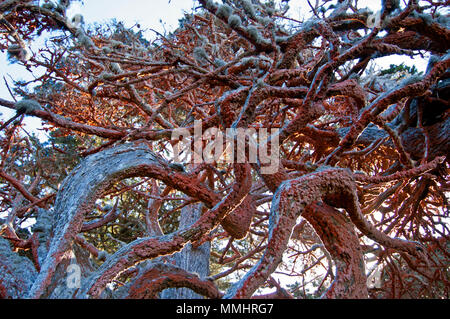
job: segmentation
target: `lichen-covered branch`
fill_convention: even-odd
[[[168,167],[168,163],[149,150],[146,144],[126,144],[94,154],[87,158],[69,175],[61,186],[55,205],[56,218],[54,236],[47,257],[44,261],[39,275],[30,292],[30,297],[39,297],[44,291],[58,264],[63,259],[68,257],[64,255],[69,249],[73,239],[82,229],[85,214],[91,210],[96,199],[106,190],[116,182],[126,178],[137,176],[147,176],[159,179],[174,188],[182,190],[187,194],[205,201],[209,204],[217,202],[213,194],[183,173],[171,171]],[[229,199],[230,203],[221,201],[216,208],[222,211],[222,218],[236,208],[244,196],[241,192],[247,188],[242,188],[238,193],[237,205],[233,200]],[[213,215],[211,220],[204,224],[205,228],[200,230],[204,233],[223,219]],[[186,240],[190,240],[188,232],[174,239],[174,248],[185,244]],[[225,208],[220,205],[230,205]]]
[[[95,298],[99,297],[108,282],[109,282],[123,271],[136,264],[142,261],[166,255],[172,254],[179,251],[189,242],[194,242],[199,240],[218,225],[224,217],[238,207],[247,195],[251,186],[251,181],[250,168],[248,164],[235,164],[236,181],[233,185],[232,189],[225,197],[206,213],[201,216],[193,225],[187,228],[179,230],[171,234],[157,237],[150,237],[138,239],[128,244],[121,247],[116,253],[106,260],[98,270],[90,277],[88,281],[77,295],[83,298],[88,295]]]
[[[223,294],[219,291],[212,281],[207,280],[203,280],[196,275],[189,272],[177,266],[168,264],[156,263],[144,269],[141,269],[137,277],[132,283],[131,285],[127,285],[129,292],[126,297],[129,299],[154,299],[158,298],[159,293],[168,288],[188,288],[192,290],[196,293],[204,296],[208,298],[216,299],[221,298]]]
[[[271,210],[268,244],[263,256],[255,266],[246,274],[244,278],[230,288],[225,297],[244,298],[249,298],[277,267],[281,261],[292,231],[298,218],[308,206],[320,201],[328,202],[333,206],[346,209],[352,222],[364,235],[385,246],[401,250],[415,256],[420,255],[418,249],[422,248],[416,243],[389,237],[377,229],[367,221],[361,213],[354,180],[348,170],[336,168],[327,168],[306,175],[296,179],[284,181],[274,195]]]
[[[357,299],[368,298],[367,283],[363,253],[358,237],[351,222],[345,215],[334,208],[324,203],[319,203],[308,206],[302,216],[311,224],[323,243],[326,249],[330,254],[336,266],[336,277],[331,286],[322,297],[332,299],[344,299],[342,298]]]

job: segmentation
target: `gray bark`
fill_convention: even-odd
[[[36,271],[32,263],[28,258],[20,256],[15,252],[13,252],[8,241],[0,236],[0,298],[22,298],[26,293],[36,277]]]
[[[189,242],[182,251],[177,253],[171,258],[175,264],[177,266],[191,273],[197,274],[202,280],[209,275],[210,242],[207,242],[195,249]],[[202,204],[184,206],[181,211],[180,220],[180,228],[186,228],[192,225],[201,215]],[[171,288],[164,290],[161,294],[161,298],[166,299],[200,299],[204,297],[187,288]]]
[[[48,296],[58,273],[61,277],[65,274],[57,269],[59,264],[67,264],[67,259],[71,259],[73,239],[80,231],[84,220],[84,214],[91,210],[97,198],[107,189],[116,182],[129,177],[140,176],[159,177],[169,183],[176,178],[176,174],[169,175],[168,164],[161,158],[152,152],[143,144],[124,144],[93,155],[87,158],[75,168],[63,182],[56,198],[52,234],[46,255],[42,259],[42,265],[41,270],[32,286],[28,297],[32,298]]]

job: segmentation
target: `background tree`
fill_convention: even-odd
[[[199,6],[181,20],[178,30],[149,41],[137,25],[129,29],[117,20],[105,25],[84,26],[81,16],[66,17],[67,2],[10,0],[0,3],[1,50],[30,72],[41,71],[31,82],[16,81],[12,90],[16,101],[0,98],[0,105],[17,111],[14,120],[2,122],[0,178],[2,224],[0,242],[0,296],[4,298],[147,298],[188,296],[166,288],[189,288],[198,296],[213,298],[369,298],[448,298],[449,279],[448,230],[449,75],[450,59],[448,55],[450,33],[445,1],[381,1],[379,13],[358,6],[357,1],[304,1],[311,8],[311,18],[302,22],[287,16],[288,1],[198,1]],[[203,128],[279,128],[267,143],[279,138],[281,163],[276,172],[266,175],[263,162],[225,163],[174,165],[172,148],[181,141],[171,139],[173,131],[182,127],[194,132],[194,120],[201,120]],[[392,65],[389,69],[376,71],[373,60],[395,54],[429,59],[425,73],[404,65]],[[21,126],[24,116],[41,118],[50,137],[43,143]],[[35,53],[27,46],[44,35],[46,39]],[[69,281],[77,268],[81,277],[80,286]],[[288,284],[278,281],[275,275],[292,278]],[[258,289],[272,287],[270,294]]]

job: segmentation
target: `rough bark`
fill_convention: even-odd
[[[24,297],[35,279],[37,274],[36,270],[31,262],[28,258],[20,256],[11,249],[10,244],[7,240],[0,237],[0,298],[8,299],[11,298],[15,299]]]
[[[311,224],[318,235],[321,239],[326,249],[330,254],[336,266],[336,276],[331,286],[322,297],[330,299],[359,299],[368,298],[367,282],[363,252],[360,245],[359,240],[352,223],[345,215],[334,208],[324,203],[319,203],[308,206],[303,215]]]
[[[193,197],[204,201],[210,205],[219,202],[217,207],[224,209],[223,217],[235,209],[246,194],[244,188],[238,192],[242,198],[230,200],[227,207],[222,207],[223,201],[218,201],[217,195],[198,184],[195,180],[183,173],[171,171],[165,161],[156,155],[143,143],[134,143],[121,145],[90,156],[74,169],[62,184],[56,199],[54,213],[55,217],[54,234],[46,257],[43,262],[40,272],[27,297],[36,298],[48,294],[44,291],[49,285],[58,265],[64,260],[71,258],[69,253],[74,238],[82,229],[85,214],[91,210],[96,199],[100,197],[102,193],[118,181],[131,177],[146,176],[160,179],[173,188],[178,189]],[[188,230],[176,236],[162,236],[149,241],[155,243],[155,253],[150,255],[155,258],[160,254],[172,253],[182,248],[189,239]],[[145,245],[146,240],[136,240],[135,249],[139,250],[141,245]],[[203,225],[207,229],[202,229],[198,234],[209,231],[210,223]],[[222,218],[215,219],[216,216],[212,216],[213,223],[220,222]],[[173,238],[172,242],[166,247],[164,243]],[[140,256],[137,251],[135,257]]]
[[[239,206],[248,194],[251,186],[251,177],[249,165],[241,164],[234,164],[236,179],[229,193],[190,227],[186,229],[182,229],[170,234],[156,237],[151,237],[141,238],[121,247],[116,253],[108,258],[95,273],[94,272],[76,295],[82,299],[88,296],[98,298],[104,290],[107,284],[125,270],[140,262],[162,256],[172,254],[181,250],[189,242],[196,242],[200,240],[213,229],[229,214]]]
[[[210,242],[206,242],[198,247],[194,247],[189,243],[184,247],[182,251],[174,254],[171,258],[175,265],[188,272],[196,274],[201,279],[206,278],[209,274]],[[190,206],[182,208],[180,218],[180,228],[185,228],[189,227],[199,219],[201,215],[202,205],[199,204]],[[199,299],[204,297],[197,294],[190,289],[184,288],[178,289],[168,289],[162,292],[161,298],[166,299]]]
[[[345,208],[354,225],[365,235],[385,246],[404,251],[412,255],[420,257],[417,243],[389,237],[377,229],[366,220],[361,212],[357,195],[355,183],[350,172],[346,169],[332,168],[325,168],[298,178],[282,182],[274,195],[270,215],[268,244],[263,256],[255,266],[238,282],[232,286],[224,298],[249,298],[268,278],[275,270],[281,261],[297,219],[309,206],[319,201],[329,202],[333,207]],[[346,280],[353,280],[357,278],[348,276],[340,283],[344,286],[337,289],[342,289],[350,283]],[[363,271],[363,265],[356,268],[352,268],[352,272]],[[357,285],[356,292],[357,296],[361,294],[361,287]],[[361,272],[357,277],[364,276]]]
[[[222,295],[211,281],[202,279],[194,273],[185,270],[174,265],[168,264],[157,263],[141,270],[137,278],[129,288],[129,292],[126,298],[133,299],[153,299],[158,298],[158,294],[162,292],[165,298],[174,299],[179,299],[183,298],[188,299],[200,298],[200,296],[214,299],[221,298]],[[176,287],[168,289],[170,287]]]

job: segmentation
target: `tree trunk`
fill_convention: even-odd
[[[182,251],[177,253],[171,258],[175,265],[191,273],[196,273],[202,279],[209,275],[210,242],[207,242],[195,249],[189,242]],[[181,210],[180,223],[179,228],[185,228],[191,226],[201,216],[202,208],[202,204],[196,204],[183,207]],[[187,288],[171,288],[163,291],[160,298],[167,299],[200,299],[204,297]]]

